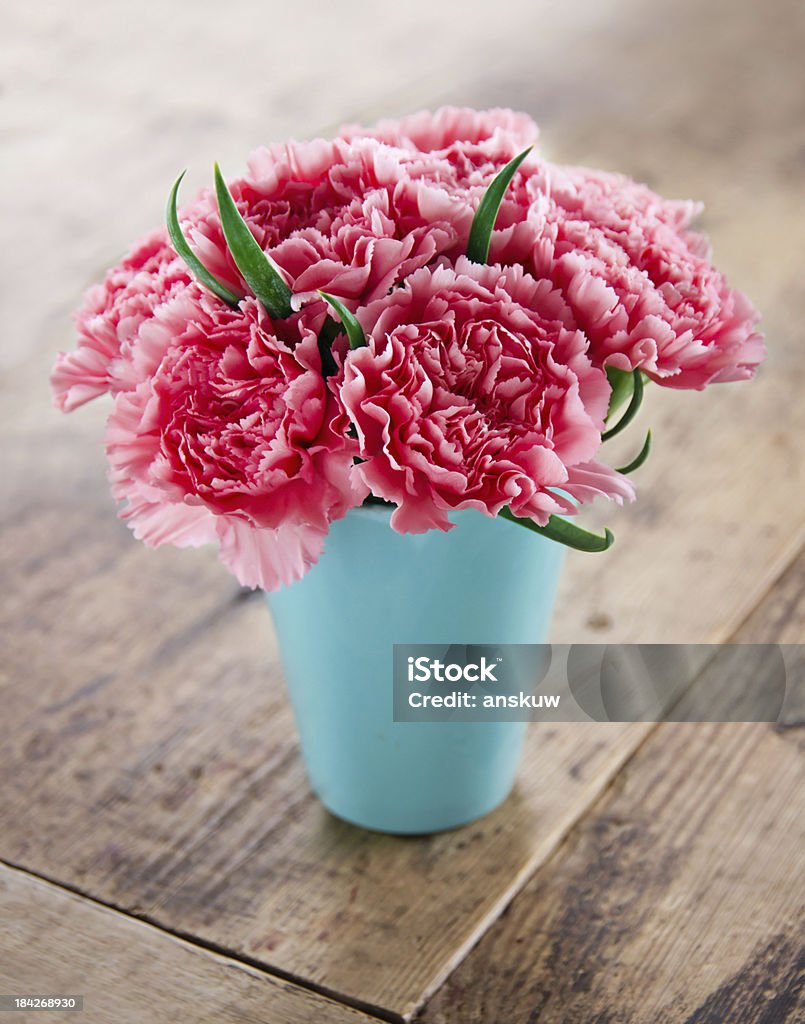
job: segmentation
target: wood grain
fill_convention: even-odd
[[[11,1019],[17,1024],[29,1024],[44,1019],[52,1024],[141,1024],[182,1020],[182,1024],[270,1024],[369,1024],[377,1018],[184,941],[18,871],[2,866],[0,870],[0,917],[3,933],[0,967],[0,993],[14,995],[83,995],[83,1011],[20,1011]]]
[[[536,875],[428,1005],[421,1017],[422,1024],[442,1024],[501,1021],[517,1024],[587,1024],[591,1021],[638,1024],[793,1024],[805,1014],[805,739],[801,721],[780,727],[763,724],[662,724],[618,777],[607,795]],[[736,642],[770,641],[799,645],[788,666],[801,684],[805,673],[805,594],[805,553],[735,637]]]
[[[518,787],[505,806],[476,826],[424,840],[375,836],[330,818],[308,791],[273,653],[267,612],[259,600],[232,603],[227,613],[198,619],[166,641],[158,629],[154,654],[134,647],[124,667],[97,664],[89,682],[69,691],[59,671],[59,647],[43,646],[38,652],[39,684],[23,698],[17,687],[9,687],[9,709],[16,727],[0,739],[0,773],[4,779],[0,852],[4,860],[73,886],[109,904],[354,998],[407,1013],[439,982],[610,779],[647,726],[610,724],[586,732],[570,724],[532,730]],[[99,596],[92,617],[102,619],[108,607]]]
[[[523,106],[541,121],[546,151],[558,159],[590,162],[630,172],[668,194],[703,197],[719,263],[764,311],[772,357],[756,383],[681,395],[650,389],[642,422],[654,428],[656,451],[639,476],[639,503],[606,517],[618,540],[607,556],[571,555],[557,610],[555,640],[696,642],[727,637],[789,563],[801,544],[805,487],[800,449],[805,417],[801,324],[805,318],[802,154],[805,149],[801,55],[805,15],[795,1],[682,3],[665,8],[627,0],[566,5],[504,0],[484,23],[420,0],[368,25],[354,0],[332,9],[300,53],[301,14],[292,7],[259,13],[243,0],[232,0],[223,24],[207,0],[186,8],[144,1],[127,29],[128,48],[107,45],[121,30],[111,6],[87,0],[81,20],[31,5],[13,11],[4,39],[15,106],[4,143],[13,160],[1,211],[10,239],[0,256],[10,295],[2,340],[3,468],[0,706],[0,856],[133,913],[397,1014],[411,1013],[447,975],[643,742],[650,726],[561,726],[532,729],[518,789],[505,807],[479,825],[426,841],[371,836],[330,819],[308,794],[269,626],[259,599],[245,599],[206,552],[145,551],[114,521],[100,452],[105,408],[99,404],[62,421],[47,405],[45,378],[55,350],[71,346],[68,314],[78,295],[138,232],[161,218],[166,186],[189,161],[200,184],[214,156],[233,172],[254,144],[444,101]],[[712,756],[728,767],[731,747],[772,758],[790,789],[790,737],[711,729]],[[692,727],[671,753],[656,755],[676,779],[705,755]],[[364,57],[347,75],[331,55],[358,24]],[[655,844],[670,842],[676,820],[656,805],[657,823],[635,818]],[[715,884],[712,899],[700,887],[701,914],[718,914],[724,892]],[[764,918],[747,900],[745,920],[777,928],[776,901]],[[741,804],[747,826],[776,824]],[[261,65],[267,36],[273,41],[271,75]],[[728,977],[720,961],[706,978]],[[716,850],[720,834],[703,831]]]

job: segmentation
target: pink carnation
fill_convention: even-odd
[[[365,304],[380,297],[405,276],[457,244],[457,233],[448,221],[422,217],[418,202],[418,187],[408,188],[408,178],[398,159],[374,139],[361,139],[352,144],[341,138],[330,142],[319,140],[257,150],[249,159],[247,177],[232,182],[230,188],[242,215],[256,238],[291,284],[296,309],[323,290]],[[227,281],[235,279],[235,289],[245,290],[224,241],[211,191],[202,195],[199,206],[206,201],[209,213],[201,218],[198,207],[191,212],[187,232],[204,264]]]
[[[315,140],[259,149],[249,159],[247,177],[231,182],[232,193],[253,234],[286,276],[293,289],[296,309],[323,290],[364,305],[385,294],[391,286],[444,252],[455,256],[465,247],[475,203],[494,174],[515,152],[536,139],[537,127],[527,116],[507,111],[479,112],[444,108],[434,115],[422,114],[397,122],[383,122],[377,133],[353,132],[353,139]],[[171,247],[164,227],[147,236],[87,297],[77,317],[79,344],[75,352],[60,354],[50,379],[56,404],[66,412],[103,393],[127,388],[125,363],[143,325],[158,307],[191,282],[187,269]],[[249,294],[225,243],[213,190],[207,189],[180,213],[183,230],[204,265],[236,294]]]
[[[373,493],[397,504],[391,525],[400,532],[422,532],[431,528],[450,529],[449,511],[472,507],[494,517],[504,506],[543,525],[553,512],[576,512],[576,503],[600,493],[619,502],[634,495],[629,481],[594,461],[610,391],[604,374],[586,357],[586,337],[565,325],[570,314],[560,295],[546,282],[538,282],[520,271],[475,265],[462,257],[455,266],[420,270],[385,300],[358,312],[369,345],[348,354],[340,396],[358,432],[361,454],[360,474]]]
[[[344,126],[341,130],[342,137],[352,140],[359,138],[373,138],[394,147],[428,155],[436,159],[452,159],[459,153],[484,153],[486,158],[507,161],[528,146],[536,144],[539,132],[537,125],[528,115],[503,108],[479,111],[469,108],[458,108],[446,106],[433,112],[423,111],[395,120],[385,119],[368,129],[355,125]]]
[[[464,108],[442,107],[434,113],[424,111],[396,121],[382,120],[371,130],[349,125],[341,130],[351,141],[372,139],[386,144],[385,165],[399,182],[394,193],[399,203],[407,195],[407,205],[416,207],[422,221],[451,226],[456,236],[456,244],[452,250],[441,250],[454,259],[464,253],[474,213],[486,190],[497,173],[514,157],[538,142],[538,127],[528,115],[503,109],[480,111]],[[521,167],[520,176],[526,176],[536,165],[536,157],[532,153]]]
[[[538,277],[546,277],[562,290],[578,325],[589,336],[592,361],[626,370],[641,369],[660,384],[677,388],[702,388],[711,383],[750,378],[765,355],[762,335],[754,329],[759,316],[745,295],[729,288],[723,275],[710,263],[706,239],[690,230],[690,223],[701,207],[693,202],[668,201],[622,175],[545,164],[537,173],[516,179],[505,201],[489,257],[524,266]]]
[[[107,274],[103,283],[90,289],[76,318],[79,339],[77,349],[70,353],[60,353],[51,376],[55,404],[64,411],[70,411],[115,387],[113,362],[130,347],[142,323],[151,317],[156,307],[182,291],[191,281],[186,266],[169,246],[166,229],[162,228],[153,232],[134,247],[121,263]]]
[[[368,491],[352,471],[356,444],[347,434],[347,423],[321,373],[316,333],[310,325],[285,321],[279,331],[254,300],[246,300],[236,312],[194,287],[156,311],[153,324],[164,329],[166,346],[159,363],[148,369],[139,385],[118,395],[108,424],[107,443],[114,497],[128,503],[124,513],[138,538],[154,546],[168,542],[182,546],[221,541],[221,558],[243,584],[271,589],[300,577],[319,555],[329,523],[363,500]],[[281,335],[297,335],[302,338],[292,349]]]
[[[377,141],[366,139],[356,142],[316,140],[257,150],[250,159],[248,177],[233,181],[230,187],[239,209],[258,242],[270,254],[293,288],[295,308],[317,297],[319,288],[364,304],[382,295],[403,277],[457,244],[458,236],[450,222],[422,218],[417,197],[421,187],[410,183],[398,164]],[[50,379],[55,403],[66,412],[107,391],[114,393],[129,386],[125,363],[139,343],[141,330],[160,306],[190,284],[189,272],[170,245],[165,227],[143,239],[101,285],[90,290],[77,317],[80,344],[74,353],[60,354]],[[206,188],[192,204],[180,211],[180,221],[189,243],[208,270],[237,294],[250,294],[225,243],[213,190]]]

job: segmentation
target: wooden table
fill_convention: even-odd
[[[21,5],[4,15],[7,50],[3,278],[3,572],[0,767],[0,993],[83,993],[84,1014],[41,1018],[103,1022],[332,1022],[416,1019],[428,1022],[678,1022],[720,1024],[803,1021],[803,730],[796,715],[784,725],[572,724],[533,727],[517,789],[505,805],[479,824],[429,839],[374,836],[328,817],[306,787],[264,602],[240,592],[207,552],[146,551],[115,518],[103,475],[101,402],[63,421],[48,406],[45,375],[57,349],[72,346],[68,315],[82,291],[138,233],[160,219],[169,182],[190,162],[192,186],[208,179],[213,156],[234,174],[254,144],[444,102],[522,107],[541,120],[545,149],[553,158],[623,169],[669,195],[702,197],[719,264],[763,309],[772,356],[755,384],[680,395],[652,391],[643,420],[654,428],[657,449],[641,474],[639,503],[608,518],[618,542],[606,556],[571,555],[555,623],[556,641],[802,641],[805,623],[802,446],[805,421],[805,176],[805,11],[796,0],[548,3],[507,0],[480,8],[413,0],[395,7],[187,3],[118,5],[85,0],[79,5]]]

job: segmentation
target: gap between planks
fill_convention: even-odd
[[[290,983],[299,989],[327,999],[334,1003],[360,1012],[388,1024],[406,1024],[406,1018],[385,1008],[331,990],[294,973],[278,968],[268,967],[264,962],[181,930],[167,927],[147,914],[139,914],[103,900],[80,888],[6,860],[0,857],[0,871],[14,872],[31,880],[77,898],[87,905],[107,912],[124,920],[138,923],[168,938],[172,938],[199,951],[223,958],[235,967],[247,967],[266,978]]]
[[[648,723],[645,732],[600,789],[557,837],[555,843],[543,860],[536,861],[530,870],[524,869],[519,875],[511,890],[501,897],[494,912],[490,910],[488,917],[479,923],[471,937],[459,948],[439,978],[430,984],[415,1009],[407,1011],[402,1018],[407,1022],[422,1011],[430,1000],[475,947],[503,913],[515,900],[534,876],[559,853],[610,798],[625,772],[653,739],[662,722]],[[778,585],[801,557],[805,557],[805,546],[799,536],[789,547],[792,552],[787,562],[773,574],[769,573],[770,581],[759,594],[749,610],[733,617],[735,624],[717,633],[727,633],[727,639],[713,643],[731,643],[740,631],[762,607]],[[695,671],[691,684],[706,671],[711,658]]]
[[[799,554],[758,604],[753,615],[749,617],[731,639],[737,643],[754,643],[771,641],[782,644],[797,644],[802,635],[802,626],[805,609],[803,602],[803,571],[805,567],[805,548]],[[558,875],[558,885],[567,885],[567,877],[563,876],[565,853],[572,858],[573,852],[584,839],[592,833],[595,823],[608,820],[607,813],[622,797],[620,791],[634,782],[634,773],[626,769],[637,757],[639,749],[624,762],[624,768],[612,781],[599,800],[579,817],[561,845],[557,847],[550,859],[537,870],[523,893],[514,904],[528,918],[529,900],[538,898],[543,902],[550,901],[552,893],[550,883],[542,896],[537,897],[539,879],[542,875],[550,881],[552,874]],[[427,1003],[420,1008],[417,1020],[438,1020],[442,1024],[454,1020],[465,1020],[464,1016],[456,1017],[454,1012],[461,1012],[462,1007],[466,1010],[474,1004],[467,1002],[468,996],[474,989],[473,961],[470,957],[466,966],[460,965],[458,979],[451,994],[446,990],[436,995],[434,1004]],[[698,994],[698,1008],[685,1018],[691,1024],[695,1021],[722,1021],[728,1019],[720,1015],[723,1003],[729,1003],[741,998],[739,983],[752,981],[739,972],[722,978],[717,988]],[[494,959],[494,953],[490,953],[490,947],[494,951],[496,943],[500,948],[500,938],[495,938],[496,930],[507,933],[510,937],[523,927],[506,918],[496,922],[473,955],[476,961],[485,962],[483,950]],[[694,723],[669,723],[658,723],[640,747],[650,747],[662,742],[661,734],[665,731],[666,736],[674,737],[674,728],[694,727]],[[574,1003],[575,1011],[565,1019],[565,1011],[572,1008],[561,1002],[562,1014],[560,1018],[551,1017],[548,1019],[587,1020],[576,1015],[580,1009],[585,1014],[588,1008],[584,1002],[579,1003],[575,996],[588,992],[586,988],[577,990],[573,984]],[[540,981],[540,991],[547,992],[552,990],[549,978],[534,973],[531,977],[520,978],[520,983],[512,988],[512,992],[531,988],[531,982]],[[766,934],[758,937],[752,956],[762,947],[767,953],[782,936],[774,934]],[[485,998],[494,997],[494,981],[488,989],[482,980],[474,993],[482,1003]],[[796,705],[788,712],[794,716],[793,727],[802,726],[801,714]],[[754,1014],[760,1009],[754,1005],[740,1021],[759,1020]],[[785,992],[783,997],[789,1001],[798,999],[798,991],[795,987]],[[790,726],[783,725],[776,727],[770,723],[777,736],[783,737]],[[544,933],[544,943],[552,943],[550,925],[545,925],[549,930]],[[538,911],[530,910],[535,921],[543,921]],[[652,779],[652,772],[660,772],[649,763],[648,778]],[[782,1021],[782,1017],[763,1016],[763,1020]],[[605,899],[605,893],[597,891],[595,897],[597,901]],[[606,1015],[607,1009],[599,1005],[593,1012],[602,1012]],[[538,1011],[532,1007],[530,1019],[536,1018]],[[539,934],[543,935],[541,922],[537,927]],[[783,612],[782,619],[777,615],[778,607]],[[447,987],[453,984],[450,978],[446,980]],[[707,1017],[700,1015],[707,1007]],[[767,980],[766,989],[772,984],[772,980]],[[707,672],[707,666],[703,666],[702,672]],[[724,723],[737,726],[741,723]],[[764,998],[769,997],[764,988]],[[662,1020],[670,1019],[663,1015]],[[490,976],[494,977],[494,968]],[[654,1020],[653,1016],[646,1019]]]
[[[415,1005],[409,1005],[402,1014],[370,1001],[365,1001],[301,975],[182,929],[170,927],[147,913],[138,913],[113,902],[104,900],[77,886],[2,858],[0,865],[80,898],[89,904],[102,908],[123,918],[136,921],[196,948],[246,966],[266,976],[288,982],[300,988],[392,1024],[403,1024],[419,1012],[443,985],[545,863],[567,844],[572,834],[593,817],[610,796],[622,774],[641,753],[658,729],[660,723],[647,723],[645,731],[622,761],[612,768],[600,789],[591,792],[589,802],[581,806],[577,815],[554,834],[544,850],[515,874],[510,885],[479,919],[471,931],[425,988]],[[765,589],[757,593],[751,609],[744,614],[732,617],[738,623],[730,628],[731,639],[760,607],[805,550],[800,543],[793,549],[790,559],[778,572],[768,574],[771,578]],[[230,612],[237,603],[254,598],[251,594],[236,594],[222,601],[222,608]]]

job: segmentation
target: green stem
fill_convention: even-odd
[[[652,439],[652,434],[650,429],[647,433],[643,446],[637,456],[625,466],[619,468],[615,471],[623,474],[628,474],[641,467],[647,459],[651,449]]]
[[[168,200],[166,217],[169,236],[173,247],[179,256],[183,259],[194,278],[201,284],[231,306],[236,307],[242,299],[222,283],[204,266],[192,250],[183,233],[179,221],[177,209],[178,190],[187,171],[183,171],[174,184]]]
[[[601,552],[607,550],[614,542],[614,537],[609,529],[605,529],[603,536],[593,534],[579,527],[560,517],[551,516],[544,527],[540,527],[530,519],[517,517],[507,507],[500,510],[499,516],[509,521],[524,527],[540,535],[574,549],[589,552]]]
[[[352,312],[339,300],[325,292],[321,291],[319,293],[322,297],[336,312],[346,333],[351,350],[366,346],[367,342],[362,326]]]
[[[515,173],[533,147],[529,147],[513,159],[499,172],[488,187],[474,215],[469,236],[466,255],[473,262],[483,264],[487,262],[492,233],[502,199]]]
[[[640,370],[635,370],[632,375],[634,382],[632,397],[625,412],[619,421],[611,428],[602,434],[602,441],[606,441],[620,433],[635,417],[639,409],[643,399],[644,386],[643,385],[643,378]]]
[[[227,245],[240,272],[254,294],[272,318],[283,319],[291,315],[291,290],[254,237],[239,211],[222,175],[217,162],[214,166],[215,187],[222,227]]]

